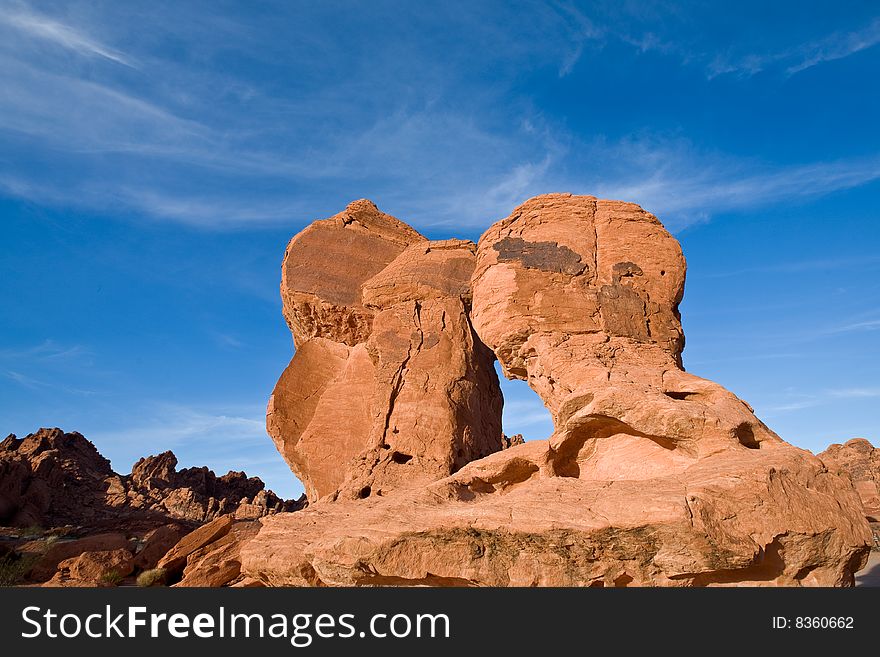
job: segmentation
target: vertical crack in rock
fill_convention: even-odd
[[[392,379],[391,389],[381,437],[380,447],[387,447],[387,439],[390,422],[394,412],[395,403],[402,387],[404,383],[407,366],[412,357],[414,349],[417,354],[424,343],[424,334],[421,328],[421,307],[420,303],[416,301],[413,305],[413,318],[415,327],[418,334],[418,342],[413,350],[412,338],[411,337],[406,356],[399,365]]]

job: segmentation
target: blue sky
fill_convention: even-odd
[[[720,382],[750,402],[765,421],[791,443],[815,450],[854,436],[880,439],[880,348],[880,10],[875,3],[413,2],[0,2],[0,432],[24,434],[46,425],[84,432],[122,473],[140,456],[173,448],[182,464],[244,469],[288,497],[301,491],[264,432],[264,403],[293,350],[278,299],[279,266],[287,239],[310,221],[336,213],[351,199],[366,197],[433,238],[477,238],[484,229],[534,193],[569,191],[634,201],[658,215],[682,243],[689,264],[684,310],[686,369]],[[551,424],[537,398],[522,384],[506,384],[505,428],[532,438],[547,437]]]

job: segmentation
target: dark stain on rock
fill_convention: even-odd
[[[493,244],[500,262],[518,261],[526,268],[565,274],[573,276],[583,273],[587,268],[580,255],[566,246],[561,246],[554,242],[528,242],[520,238],[507,237]]]
[[[643,276],[643,271],[637,264],[630,262],[620,262],[613,265],[612,272],[614,282],[619,282],[624,278],[630,278],[634,276]]]
[[[429,349],[437,345],[440,341],[440,337],[438,333],[430,332],[425,335],[422,346],[423,349]]]
[[[641,296],[628,285],[616,283],[602,286],[599,296],[601,314],[607,334],[618,336],[628,337],[641,341],[646,341],[650,338],[646,318],[645,303]]]

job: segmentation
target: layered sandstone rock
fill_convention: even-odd
[[[267,428],[281,454],[304,484],[310,501],[326,498],[364,498],[384,495],[397,488],[423,485],[449,475],[468,462],[501,449],[501,396],[493,366],[493,355],[474,333],[468,315],[471,298],[469,281],[475,265],[475,244],[461,240],[429,241],[398,220],[380,212],[369,201],[357,201],[336,217],[312,224],[290,241],[282,268],[282,298],[297,351],[276,386],[268,406]]]
[[[188,557],[181,581],[175,584],[176,587],[198,587],[243,586],[252,586],[259,583],[254,581],[246,582],[240,577],[241,571],[240,551],[242,546],[255,536],[259,530],[259,523],[252,521],[240,521],[234,523],[227,534],[191,553]]]
[[[683,335],[678,311],[686,266],[678,244],[654,217],[633,204],[557,194],[532,198],[486,232],[478,244],[470,289],[472,308],[463,308],[481,340],[493,349],[507,376],[525,379],[545,402],[556,426],[550,439],[525,443],[475,461],[443,479],[418,487],[401,482],[384,496],[355,500],[327,497],[302,512],[263,519],[260,533],[240,548],[243,576],[270,585],[772,585],[852,585],[854,572],[864,564],[870,535],[850,480],[829,472],[817,458],[784,442],[755,417],[750,407],[721,386],[682,371]],[[410,293],[426,299],[424,288],[449,288],[416,267],[412,276],[402,264],[420,261],[417,244],[398,254],[402,271],[398,276],[373,274],[375,284],[362,284],[357,327],[360,342],[325,338],[311,348],[338,358],[332,374],[313,369],[322,357],[307,352],[297,382],[309,376],[326,382],[317,397],[341,379],[357,391],[350,350],[364,348],[363,368],[381,366],[379,341],[394,341],[411,358],[413,344],[425,344],[404,312],[380,316],[409,302]],[[337,436],[330,432],[312,438],[313,450],[300,452],[296,472],[310,472],[322,458],[338,461]],[[407,415],[414,427],[427,420],[416,401]],[[418,371],[428,381],[441,374],[434,359]],[[356,464],[347,474],[351,482],[369,470],[369,463]],[[298,403],[317,403],[302,391]]]
[[[272,586],[370,586],[377,585],[500,586],[661,586],[747,585],[764,586],[852,585],[853,573],[864,564],[866,535],[857,500],[845,480],[825,472],[819,463],[801,450],[773,446],[767,450],[727,450],[708,457],[678,476],[658,476],[642,479],[600,480],[557,476],[547,441],[533,441],[472,463],[453,476],[406,496],[356,502],[319,503],[297,514],[281,514],[263,520],[261,532],[241,549],[243,573]]]
[[[158,561],[158,566],[173,575],[181,571],[185,566],[190,555],[228,534],[233,524],[233,518],[229,514],[220,517],[184,536]]]
[[[67,433],[56,428],[42,429],[21,439],[11,435],[0,443],[0,524],[23,527],[72,525],[88,528],[118,527],[120,523],[134,530],[149,530],[176,519],[191,524],[206,522],[228,513],[253,518],[281,511],[295,510],[300,504],[279,499],[257,478],[249,478],[242,472],[231,472],[219,478],[206,467],[176,470],[177,458],[170,452],[141,459],[134,465],[131,475],[125,476],[113,472],[109,461],[100,454],[92,443],[76,432]]]
[[[168,524],[157,528],[147,533],[143,538],[141,547],[134,560],[134,566],[141,571],[146,571],[157,567],[159,560],[175,546],[186,533],[180,525]]]

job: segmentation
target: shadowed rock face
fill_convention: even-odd
[[[287,389],[270,403],[269,424],[279,448],[290,450],[306,480],[342,460],[339,444],[368,456],[347,462],[344,483],[325,486],[366,490],[367,495],[327,495],[304,511],[265,519],[259,533],[240,549],[243,576],[269,585],[563,585],[568,586],[849,585],[867,557],[870,533],[850,480],[829,472],[817,458],[784,442],[752,414],[752,408],[721,386],[682,371],[683,337],[678,308],[683,292],[686,265],[678,244],[657,219],[634,204],[555,193],[531,199],[488,229],[476,247],[469,287],[463,283],[464,264],[475,250],[466,243],[412,243],[361,286],[362,330],[354,343],[320,336],[304,343],[279,385],[292,389],[302,381],[314,380],[293,399]],[[477,411],[495,406],[490,360],[483,343],[492,349],[507,376],[526,380],[550,409],[556,429],[550,438],[512,446],[484,457],[475,448],[443,478],[425,464],[457,454],[451,444],[479,428],[491,428],[485,443],[494,448],[495,430]],[[397,465],[380,495],[371,494],[383,452]],[[438,333],[451,331],[445,356],[419,359]],[[428,455],[417,469],[405,470],[422,443]],[[278,410],[305,419],[289,426],[277,423]],[[353,415],[359,432],[333,431]],[[365,397],[353,399],[363,380],[376,382]],[[297,445],[298,427],[309,433],[309,451]],[[455,423],[443,411],[454,408]]]
[[[429,241],[398,220],[382,213],[368,201],[356,201],[334,218],[313,223],[291,241],[282,267],[282,300],[297,349],[294,357],[278,382],[268,405],[267,430],[295,474],[302,480],[311,502],[326,497],[357,499],[385,495],[396,488],[423,485],[452,474],[468,462],[501,449],[501,394],[493,367],[494,356],[473,331],[468,314],[471,300],[470,281],[475,262],[475,244],[461,240]]]

